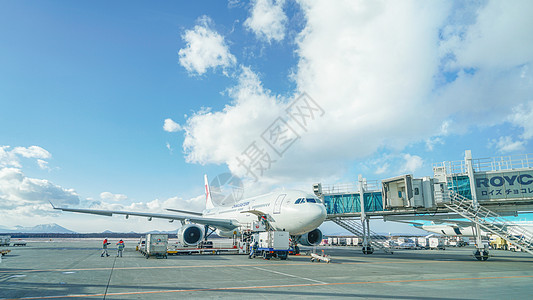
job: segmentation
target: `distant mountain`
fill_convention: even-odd
[[[151,231],[144,233],[147,234],[172,234],[176,235],[177,233],[177,231],[176,230],[172,231],[161,231],[153,230],[155,231]]]
[[[0,228],[0,232],[9,233],[77,233],[73,231],[72,231],[52,222],[51,224],[42,224],[31,227],[15,226],[14,228],[10,229],[4,227]]]

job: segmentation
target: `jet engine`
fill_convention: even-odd
[[[184,224],[178,231],[177,237],[183,245],[190,246],[198,244],[203,238],[204,236],[204,230],[203,226],[198,225],[194,224]]]
[[[308,246],[314,246],[320,244],[323,236],[321,231],[317,228],[305,234],[301,235],[298,241],[301,245]]]

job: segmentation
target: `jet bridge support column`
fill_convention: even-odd
[[[474,169],[472,163],[472,155],[471,150],[465,150],[465,164],[467,169],[467,173],[469,178],[470,188],[471,195],[473,208],[477,211],[479,207],[479,204],[477,200],[477,194],[475,182],[475,178]],[[483,261],[488,259],[489,255],[489,251],[483,246],[480,227],[477,215],[477,212],[473,224],[476,246],[476,250],[474,251],[474,255],[478,260]]]
[[[365,191],[364,180],[362,176],[363,175],[359,175],[359,189],[360,199],[361,215],[361,219],[363,231],[363,239],[362,250],[363,254],[372,254],[374,250],[372,246],[371,245],[370,237],[369,220],[366,215],[365,211],[364,196]]]

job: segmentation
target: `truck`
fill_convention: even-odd
[[[444,243],[442,238],[434,237],[432,237],[428,239],[429,243],[429,248],[434,249],[445,250],[445,248]]]
[[[249,258],[254,258],[259,256],[267,260],[273,257],[276,257],[282,260],[286,260],[288,256],[290,249],[290,237],[289,232],[283,231],[269,231],[257,233],[252,235],[252,240],[250,246],[250,253]]]
[[[144,246],[142,246],[143,238],[140,242],[139,250],[147,259],[151,256],[167,258],[168,236],[167,234],[147,234],[144,240]]]
[[[508,250],[508,246],[507,241],[496,235],[490,235],[489,238],[489,245],[490,245],[492,249],[499,250]]]
[[[0,246],[9,246],[10,244],[10,242],[11,236],[7,235],[1,235],[0,238]]]

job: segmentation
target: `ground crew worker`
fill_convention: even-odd
[[[250,259],[254,257],[255,257],[255,253],[256,253],[258,248],[258,244],[257,241],[254,241],[252,245],[250,247],[250,252],[249,257]]]
[[[108,258],[109,255],[107,251],[107,246],[111,243],[109,243],[107,238],[105,238],[103,242],[102,251],[101,257],[104,257],[104,253]]]
[[[117,246],[117,257],[122,257],[122,253],[125,247],[125,245],[122,239],[116,244]]]

